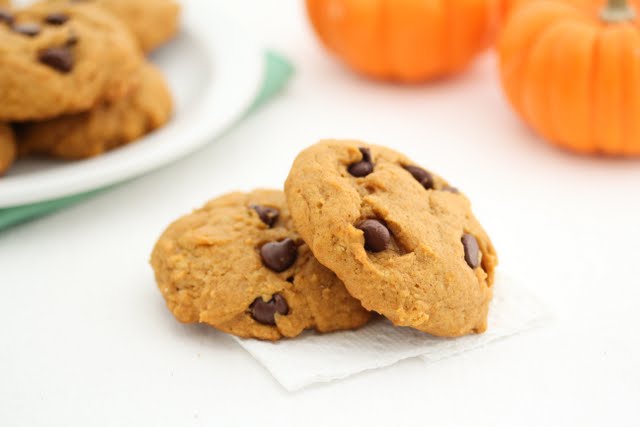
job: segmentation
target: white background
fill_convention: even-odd
[[[493,56],[485,56],[465,75],[419,87],[401,87],[370,82],[351,75],[321,49],[309,30],[300,1],[195,1],[204,13],[225,14],[246,28],[247,35],[289,56],[298,71],[286,92],[208,148],[176,164],[68,210],[0,234],[0,426],[106,426],[347,425],[470,425],[474,426],[553,425],[638,425],[640,421],[640,161],[582,158],[550,147],[530,133],[509,110],[498,87]],[[447,178],[471,197],[477,214],[488,230],[501,256],[501,268],[543,299],[554,314],[554,321],[542,328],[430,366],[416,359],[290,395],[228,337],[207,328],[180,325],[172,319],[155,287],[147,260],[154,241],[171,219],[228,190],[281,185],[297,151],[323,137],[354,137],[394,147]]]

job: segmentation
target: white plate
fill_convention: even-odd
[[[264,70],[263,52],[258,46],[246,40],[242,33],[222,17],[209,15],[205,17],[185,17],[182,32],[176,39],[153,55],[152,60],[164,71],[172,91],[176,106],[173,118],[166,126],[136,142],[93,159],[73,162],[65,162],[46,160],[20,160],[5,177],[0,178],[0,208],[15,206],[53,199],[97,189],[135,177],[167,164],[209,143],[223,132],[247,110],[259,90]]]

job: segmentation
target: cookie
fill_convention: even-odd
[[[98,5],[116,16],[126,24],[134,34],[144,52],[150,52],[174,37],[179,28],[180,6],[175,0],[75,0],[90,2]],[[44,3],[65,4],[73,0],[45,0]]]
[[[365,308],[383,314],[396,325],[407,326],[438,336],[454,337],[485,330],[489,303],[492,296],[493,272],[497,262],[496,254],[489,238],[472,214],[469,200],[439,176],[427,171],[404,156],[390,149],[355,141],[323,141],[303,151],[296,159],[286,182],[285,191],[294,225],[319,261],[337,274],[349,291]]]
[[[4,121],[40,120],[88,110],[102,101],[116,100],[123,97],[133,89],[132,75],[141,67],[143,60],[142,54],[131,34],[118,19],[95,5],[77,3],[69,5],[35,5],[10,14],[0,25],[0,119]]]
[[[19,151],[21,156],[38,154],[67,159],[79,159],[95,156],[112,149],[134,141],[169,121],[172,110],[172,99],[165,80],[159,70],[150,64],[145,64],[138,73],[140,85],[136,91],[124,99],[103,104],[88,112],[65,116],[39,122],[29,122],[16,125]]]
[[[0,123],[0,175],[4,174],[12,164],[16,156],[16,145],[14,136],[12,130],[8,125]]]
[[[187,323],[201,322],[238,336],[272,340],[299,335],[305,329],[313,328],[322,333],[360,327],[368,321],[370,315],[347,291],[338,278],[315,259],[307,246],[293,229],[284,195],[281,191],[258,190],[250,193],[232,193],[210,201],[203,207],[171,224],[158,241],[153,251],[151,261],[159,288],[170,310],[179,321]]]

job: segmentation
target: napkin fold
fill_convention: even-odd
[[[98,189],[83,193],[46,201],[25,205],[2,209],[0,209],[0,231],[10,227],[65,208],[85,200],[97,194],[107,190],[113,186],[105,188]],[[244,117],[255,111],[281,91],[294,73],[294,69],[290,62],[280,55],[272,51],[265,51],[265,73],[261,88],[251,106],[248,110]]]
[[[502,338],[514,335],[543,324],[550,316],[541,302],[514,279],[503,275],[498,275],[490,309],[488,330],[483,334],[454,338],[437,338],[410,328],[395,327],[386,319],[377,319],[358,330],[322,335],[312,332],[306,332],[298,338],[271,343],[257,340],[235,338],[237,342],[268,370],[275,379],[288,391],[294,391],[313,384],[341,379],[368,370],[385,367],[407,358],[419,357],[428,364],[482,347]]]

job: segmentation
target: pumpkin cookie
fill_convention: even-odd
[[[32,122],[16,125],[19,151],[21,156],[36,154],[42,154],[65,159],[77,159],[95,156],[133,141],[166,123],[170,117],[172,109],[172,99],[164,77],[152,64],[145,64],[139,72],[140,87],[126,98],[110,103],[105,103],[88,112],[60,117],[40,122]]]
[[[131,30],[145,52],[150,52],[175,36],[179,27],[180,8],[177,2],[173,0],[81,0],[96,4],[110,12],[123,21]],[[66,4],[75,0],[47,0],[43,3]]]
[[[285,187],[289,207],[295,226],[320,262],[336,273],[353,296],[361,301],[365,308],[381,313],[398,326],[409,326],[437,336],[458,336],[485,330],[489,302],[492,296],[493,271],[498,259],[489,238],[473,215],[467,198],[438,176],[423,169],[404,156],[389,149],[356,141],[324,141],[305,150],[296,158]]]
[[[293,229],[282,191],[258,190],[250,193],[232,193],[213,200],[200,209],[174,222],[159,239],[152,254],[151,261],[159,288],[174,316],[181,322],[201,322],[238,336],[272,340],[299,335],[305,329],[312,328],[324,332],[356,328],[365,324],[371,316],[346,290],[338,278],[315,259],[308,248]]]
[[[11,129],[8,125],[0,123],[0,175],[4,174],[13,162],[16,156],[16,148],[15,139],[13,133]]]
[[[55,5],[40,4],[9,14],[0,23],[0,116],[0,120],[10,121],[41,120],[64,114],[86,111],[102,101],[123,98],[132,88],[131,76],[140,68],[143,58],[135,41],[128,30],[112,15],[95,6],[88,4]]]

